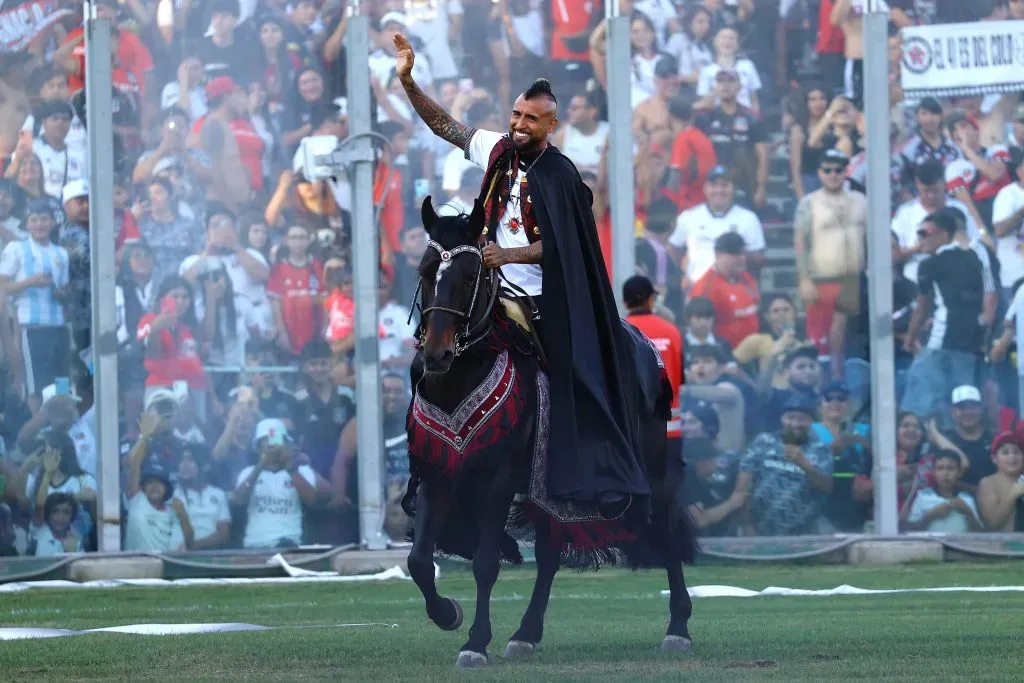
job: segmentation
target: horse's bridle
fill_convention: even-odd
[[[433,249],[439,253],[442,262],[449,262],[455,257],[464,253],[470,253],[477,258],[478,265],[475,277],[472,297],[468,306],[464,311],[442,306],[431,306],[421,310],[421,320],[430,312],[435,311],[450,313],[462,321],[462,329],[455,332],[454,354],[456,358],[477,343],[488,337],[491,331],[491,313],[495,304],[499,288],[493,282],[495,269],[488,278],[483,277],[484,273],[483,257],[481,249],[472,245],[461,245],[449,250],[430,238],[427,243],[427,249]],[[481,288],[486,283],[490,285],[490,293],[488,305],[482,317],[474,324],[472,318],[473,313]],[[422,288],[422,277],[417,288],[417,294]],[[425,328],[421,322],[421,343]]]

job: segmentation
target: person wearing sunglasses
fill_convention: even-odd
[[[799,292],[806,309],[806,334],[808,341],[814,344],[823,357],[829,354],[829,334],[838,296],[843,284],[856,279],[865,266],[864,248],[867,223],[867,205],[865,195],[847,190],[845,181],[849,158],[841,150],[829,149],[821,155],[817,172],[822,187],[801,199],[796,211],[794,244],[799,276]]]
[[[851,416],[850,390],[843,382],[833,381],[824,385],[821,390],[819,408],[819,419],[811,427],[811,437],[832,448],[833,458],[833,488],[825,502],[819,526],[822,533],[833,533],[837,531],[861,532],[871,516],[871,475],[869,425],[856,421],[856,416]]]

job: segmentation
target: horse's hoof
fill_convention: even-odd
[[[446,598],[453,608],[455,612],[455,616],[452,622],[448,625],[443,625],[435,621],[435,624],[444,631],[453,631],[457,630],[462,626],[464,618],[463,610],[459,602],[453,598]]]
[[[456,669],[474,669],[485,668],[488,664],[488,659],[486,655],[477,652],[464,650],[459,653],[456,664]]]
[[[670,635],[666,635],[660,647],[660,652],[671,653],[682,653],[689,652],[692,648],[692,640],[688,637]]]
[[[532,658],[536,650],[536,645],[528,642],[516,640],[509,640],[503,656],[506,660],[518,662],[527,661]]]

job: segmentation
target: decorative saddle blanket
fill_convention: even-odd
[[[507,350],[499,355],[489,374],[451,414],[430,402],[418,393],[414,397],[410,418],[410,450],[446,472],[452,473],[458,470],[469,455],[497,443],[514,428],[523,414],[527,400],[520,376]]]

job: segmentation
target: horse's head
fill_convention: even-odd
[[[432,206],[431,197],[426,197],[421,210],[423,225],[429,237],[427,248],[418,267],[421,281],[423,328],[422,346],[425,371],[432,373],[444,373],[449,369],[457,356],[475,341],[475,333],[485,322],[487,301],[486,272],[479,243],[485,220],[482,205],[477,201],[470,215],[439,217]]]

